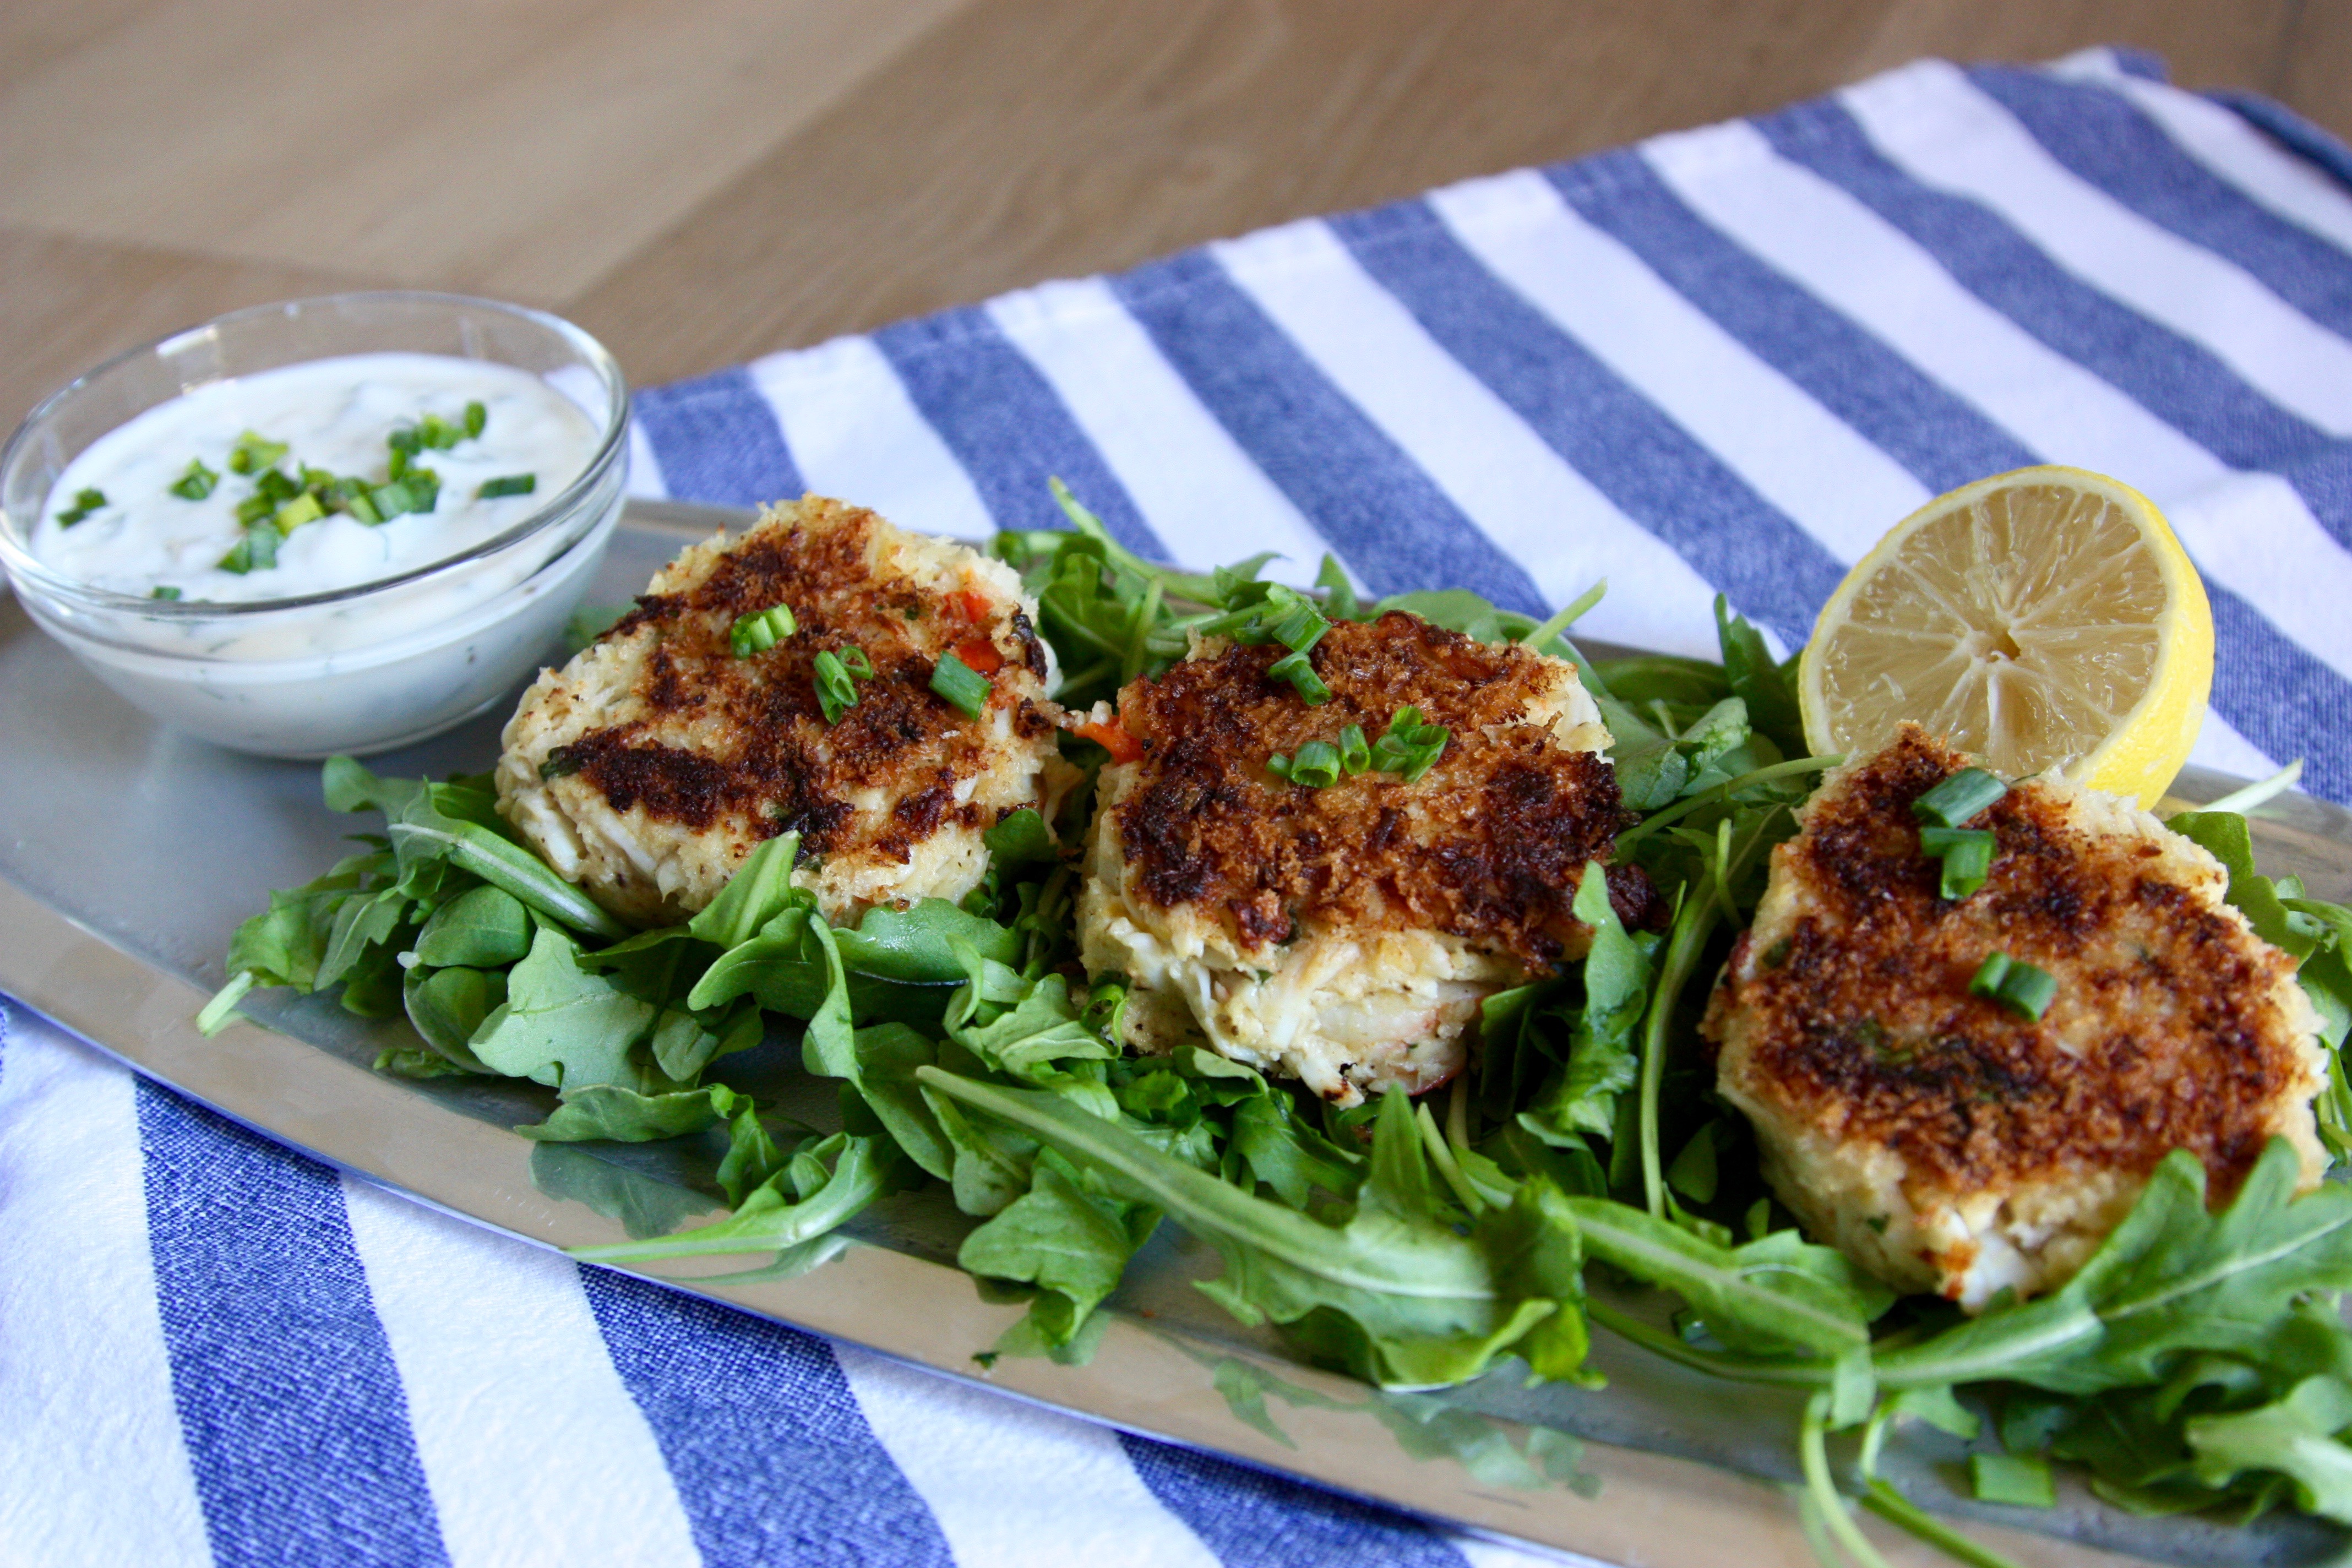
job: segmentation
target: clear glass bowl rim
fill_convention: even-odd
[[[550,331],[571,344],[597,374],[607,391],[607,413],[598,447],[579,476],[543,506],[500,533],[462,551],[402,573],[343,588],[278,598],[230,601],[163,601],[95,587],[49,569],[32,555],[13,518],[0,510],[0,562],[20,591],[34,586],[45,596],[87,610],[123,613],[165,621],[230,619],[292,609],[343,604],[457,568],[499,552],[573,515],[599,487],[627,439],[631,397],[619,365],[601,342],[580,327],[552,313],[505,301],[435,290],[352,290],[262,304],[227,312],[122,351],[74,378],[33,407],[0,452],[0,484],[15,468],[20,456],[51,416],[76,394],[121,367],[165,351],[181,340],[252,318],[353,302],[384,301],[461,307],[507,315]]]

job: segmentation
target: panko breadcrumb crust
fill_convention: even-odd
[[[1368,623],[1335,622],[1309,656],[1331,699],[1313,707],[1267,669],[1287,649],[1208,642],[1155,679],[1133,683],[1119,694],[1118,720],[1143,755],[1106,768],[1080,912],[1083,957],[1090,973],[1125,973],[1136,984],[1127,1016],[1129,1043],[1162,1051],[1187,1038],[1304,1081],[1341,1105],[1395,1082],[1421,1091],[1460,1070],[1479,998],[1582,953],[1591,936],[1570,910],[1588,861],[1604,860],[1625,817],[1597,713],[1570,665],[1515,646],[1491,646],[1401,612]],[[1376,740],[1405,705],[1452,732],[1443,756],[1417,781],[1370,770],[1316,789],[1269,773],[1266,760],[1357,724]],[[1654,888],[1636,871],[1610,871],[1612,899],[1630,924],[1652,924],[1662,912]]]
[[[803,860],[794,881],[815,891],[829,918],[853,920],[866,906],[962,896],[986,868],[981,834],[1011,809],[1039,804],[1049,770],[1059,769],[1049,654],[1034,629],[1035,611],[1009,568],[956,542],[904,533],[870,511],[814,496],[772,510],[735,541],[719,537],[686,550],[655,578],[634,609],[562,669],[543,672],[508,726],[498,778],[501,809],[558,869],[617,914],[646,922],[676,922],[705,906],[759,842],[789,831],[802,834]],[[993,693],[981,720],[971,719],[929,689],[936,661],[949,650],[992,670]],[[873,678],[856,681],[857,702],[828,725],[819,704],[814,660],[854,647],[873,663]],[[729,636],[738,616],[782,604],[793,611],[798,629],[769,649],[736,658]]]
[[[1718,1090],[1755,1124],[1768,1180],[1811,1230],[1894,1285],[1936,1291],[1978,1310],[2005,1286],[2027,1296],[2063,1282],[2129,1209],[2158,1163],[2177,1147],[2202,1161],[2216,1204],[2233,1194],[2271,1138],[2287,1137],[2300,1151],[2307,1187],[2325,1169],[2310,1105],[2326,1071],[2315,1010],[2294,978],[2293,959],[2264,942],[2224,900],[2228,873],[2208,853],[2123,800],[2050,778],[2022,781],[1968,826],[1994,832],[1999,847],[1984,888],[1958,901],[1939,897],[1939,863],[1922,853],[1912,802],[1969,762],[1909,725],[1887,749],[1832,772],[1801,814],[1801,833],[1775,850],[1769,890],[1714,993],[1701,1032],[1717,1046]],[[1969,981],[1995,951],[2053,973],[2058,994],[2038,1022],[1969,994]]]

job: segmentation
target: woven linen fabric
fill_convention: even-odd
[[[1112,278],[1057,283],[640,395],[635,481],[641,493],[746,505],[816,490],[869,505],[907,528],[966,536],[1060,522],[1045,482],[1058,474],[1139,552],[1202,566],[1276,549],[1276,576],[1303,583],[1328,549],[1370,591],[1459,584],[1538,616],[1605,575],[1612,591],[1580,628],[1600,639],[1709,653],[1717,591],[1791,648],[1842,573],[1894,521],[1944,489],[2011,467],[2057,460],[2116,475],[2158,500],[2207,577],[2218,630],[2216,687],[2197,760],[2251,775],[2298,756],[2316,794],[2352,793],[2352,169],[2344,148],[2272,104],[2176,91],[2146,61],[2098,50],[2038,70],[1918,64],[1781,112],[1207,247]],[[1244,1468],[1085,1425],[470,1227],[327,1170],[142,1081],[16,1007],[0,1008],[0,1561],[16,1563],[1502,1564],[1520,1553]]]

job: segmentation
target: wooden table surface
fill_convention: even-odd
[[[0,409],[5,422],[103,355],[239,305],[352,287],[416,286],[491,294],[557,310],[601,337],[644,385],[1047,279],[1116,268],[1204,239],[1780,105],[1924,55],[2035,60],[2102,41],[2158,51],[2181,83],[2264,91],[2341,134],[2352,133],[2352,0],[440,0],[306,5],[289,0],[6,0],[0,21]]]

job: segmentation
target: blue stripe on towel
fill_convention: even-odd
[[[1424,203],[1415,201],[1331,220],[1332,228],[1370,274],[1406,307],[1443,348],[1486,384],[1620,510],[1668,544],[1742,612],[1770,625],[1792,648],[1805,641],[1814,615],[1843,574],[1835,558],[1732,472],[1720,459],[1479,263]]]
[[[2305,758],[2306,768],[2301,788],[2336,801],[2352,796],[2352,683],[2273,626],[2251,604],[2216,584],[2207,583],[2218,645],[2211,706],[2249,741],[2275,761]]]
[[[623,1274],[584,1267],[582,1285],[618,1372],[655,1434],[707,1568],[766,1568],[772,1564],[952,1565],[947,1544],[927,1507],[872,1434],[828,1346],[815,1337]]]
[[[215,1560],[226,1568],[278,1568],[288,1563],[436,1564],[448,1562],[414,1439],[402,1383],[374,1310],[335,1173],[141,1079],[136,1089],[150,1245],[174,1399]]]
[[[1204,253],[1191,252],[1108,279],[1120,300],[1202,402],[1372,592],[1383,595],[1441,585],[1470,588],[1500,606],[1541,617],[1550,610],[1528,572],[1491,542],[1417,465],[1368,419]]]
[[[2276,471],[2294,484],[2313,513],[2338,542],[2352,546],[2352,490],[2313,480],[2299,466],[2332,445],[2326,435],[2248,386],[2210,352],[2136,312],[2067,271],[2001,219],[1973,201],[1928,188],[1909,177],[1878,152],[1846,110],[1835,103],[1820,100],[1754,121],[1781,154],[1838,185],[1922,245],[1958,282],[2052,348],[2101,376],[2229,464],[2242,469]]]
[[[983,309],[966,306],[880,329],[870,339],[889,361],[917,407],[964,468],[1000,529],[1066,528],[1066,520],[1050,492],[1048,478],[1060,477],[1124,546],[1149,558],[1169,560],[1164,548],[1120,483],[1043,375],[1013,346]]]
[[[678,500],[751,507],[800,498],[806,488],[790,453],[778,418],[744,368],[735,367],[699,378],[639,392],[634,395],[634,416],[652,444],[668,495]]]
[[[1717,324],[1937,493],[2036,460],[2009,435],[1870,332],[1715,229],[1687,207],[1637,152],[1623,150],[1542,172],[1581,216],[1617,239]]]
[[[1165,1508],[1180,1519],[1230,1568],[1465,1568],[1465,1558],[1442,1535],[1409,1515],[1328,1492],[1227,1459],[1122,1433],[1119,1438],[1138,1475]]]
[[[2010,68],[1976,68],[1969,73],[1975,85],[2017,118],[2049,153],[2067,169],[2151,221],[2240,267],[2296,309],[2341,335],[2352,335],[2352,275],[2343,250],[2256,203],[2193,158],[2126,99],[2109,89],[2059,79],[2044,72]]]
[[[2213,90],[2204,95],[2226,107],[2294,153],[2320,167],[2348,189],[2352,189],[2352,149],[2344,141],[2284,105],[2253,93],[2232,90]]]

